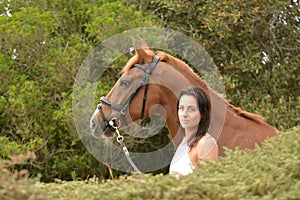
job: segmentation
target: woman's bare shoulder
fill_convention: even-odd
[[[212,136],[208,133],[202,138],[200,139],[204,141],[202,142],[205,143],[216,145],[217,143],[214,137]]]
[[[207,134],[198,142],[197,147],[199,155],[198,157],[202,159],[210,158],[214,160],[217,160],[218,154],[218,146],[216,141],[214,137],[213,137],[209,134]]]

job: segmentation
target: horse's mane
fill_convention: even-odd
[[[201,83],[204,87],[204,88],[208,89],[208,84],[195,73],[191,67],[183,61],[179,59],[164,52],[160,51],[155,52],[148,50],[146,50],[147,54],[151,57],[151,61],[156,54],[160,57],[161,61],[165,62],[170,65],[177,69],[183,73],[186,74],[196,82]],[[209,90],[212,91],[216,94],[215,96],[220,99],[226,102],[226,105],[238,115],[249,119],[259,123],[263,123],[264,122],[264,118],[260,115],[252,113],[242,110],[242,109],[231,104],[220,94],[211,89]],[[124,73],[130,70],[135,63],[144,64],[137,54],[130,59],[129,60],[120,73]]]

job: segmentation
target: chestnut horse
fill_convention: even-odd
[[[219,148],[219,155],[224,157],[224,151],[223,146],[232,149],[239,147],[241,150],[246,148],[250,149],[254,148],[255,144],[261,144],[266,138],[275,136],[277,129],[276,129],[264,122],[263,118],[259,115],[244,111],[228,103],[225,98],[218,94],[183,61],[161,51],[155,52],[149,49],[145,42],[141,42],[140,47],[135,43],[135,54],[127,63],[122,71],[122,75],[105,98],[102,98],[90,121],[92,133],[95,137],[105,137],[112,136],[114,130],[108,122],[112,119],[118,119],[122,122],[122,126],[145,117],[149,117],[152,113],[158,113],[165,118],[167,127],[170,135],[176,148],[183,137],[177,115],[177,98],[181,90],[190,86],[203,88],[209,94],[212,104],[212,109],[211,124],[209,130],[210,134],[216,138]]]

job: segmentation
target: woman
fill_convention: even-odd
[[[199,88],[187,88],[180,93],[178,104],[177,102],[178,117],[180,122],[180,126],[183,130],[185,135],[183,139],[178,147],[172,160],[170,166],[170,173],[178,173],[183,175],[187,175],[193,172],[194,169],[198,167],[199,163],[201,164],[205,164],[205,160],[210,159],[216,161],[218,158],[218,148],[216,140],[208,133],[208,129],[210,124],[211,104],[206,92]]]

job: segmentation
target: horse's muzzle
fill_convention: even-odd
[[[110,126],[108,124],[100,123],[97,117],[93,116],[90,121],[90,125],[91,133],[92,136],[98,139],[102,139],[106,137],[112,137],[114,134],[115,129],[114,129]]]

